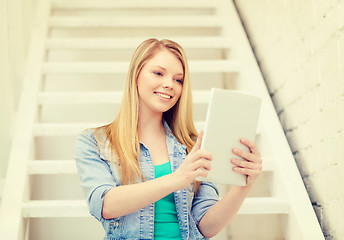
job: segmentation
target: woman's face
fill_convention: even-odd
[[[157,51],[155,55],[149,60],[146,63],[143,67],[138,77],[137,84],[139,99],[139,113],[156,114],[161,114],[173,107],[180,97],[182,92],[184,75],[182,64],[178,58],[172,53],[165,49]]]

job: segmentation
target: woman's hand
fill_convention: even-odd
[[[259,152],[255,144],[250,141],[245,139],[241,139],[240,142],[249,148],[249,152],[245,151],[235,148],[232,150],[234,154],[243,158],[244,159],[234,158],[230,160],[236,166],[232,168],[236,172],[247,175],[247,183],[245,187],[236,186],[232,187],[230,191],[223,195],[221,199],[208,210],[201,220],[198,226],[203,235],[209,238],[214,236],[223,229],[228,222],[235,216],[242,205],[251,187],[256,180],[260,173],[262,169],[262,160],[260,156]]]
[[[236,148],[233,149],[232,152],[237,155],[245,159],[245,160],[240,159],[236,158],[231,159],[231,162],[237,166],[233,168],[234,171],[243,174],[247,175],[247,182],[246,186],[251,186],[255,182],[257,178],[260,174],[262,170],[262,160],[258,149],[254,142],[251,141],[246,139],[241,139],[240,142],[249,148],[250,152],[244,151],[240,149]]]
[[[187,187],[198,177],[207,177],[207,171],[209,171],[211,167],[210,161],[213,159],[211,153],[200,149],[202,141],[203,135],[203,129],[200,133],[194,146],[181,165],[173,174],[174,174],[178,190],[179,189],[183,189]]]

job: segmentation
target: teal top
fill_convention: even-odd
[[[174,193],[171,193],[163,198],[156,202],[155,201],[154,222],[154,240],[168,240],[175,239],[181,240],[181,234],[179,226],[175,203],[174,198]],[[167,161],[167,163],[159,165],[154,165],[155,175],[155,179],[160,177],[171,173],[171,163]]]

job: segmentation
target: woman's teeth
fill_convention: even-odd
[[[171,98],[171,96],[164,94],[160,93],[156,93],[157,95],[164,98],[169,99]]]

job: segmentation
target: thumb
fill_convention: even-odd
[[[202,140],[203,138],[204,132],[205,131],[201,130],[194,146],[191,152],[193,152],[200,149],[201,147]]]

